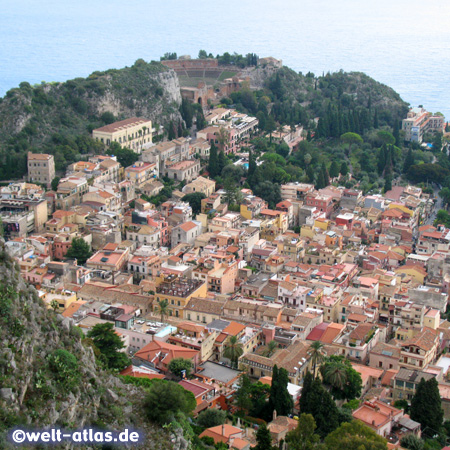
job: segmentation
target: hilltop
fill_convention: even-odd
[[[26,155],[28,151],[43,152],[55,154],[56,170],[63,171],[67,165],[80,159],[83,154],[102,152],[101,146],[90,138],[93,129],[115,121],[134,116],[150,118],[157,128],[171,126],[182,123],[180,112],[181,98],[180,85],[186,82],[184,75],[154,61],[148,63],[140,59],[131,67],[94,72],[86,78],[78,78],[64,82],[46,83],[33,86],[26,82],[11,90],[0,100],[0,180],[20,178],[26,174]],[[235,69],[249,80],[249,85],[264,95],[271,116],[279,123],[301,123],[306,130],[315,130],[314,118],[326,116],[332,103],[346,110],[357,111],[361,109],[377,110],[381,125],[389,126],[405,116],[408,106],[394,90],[359,72],[346,73],[342,71],[317,77],[313,74],[298,73],[287,67],[277,68],[261,65]],[[225,73],[231,76],[234,72],[224,69],[221,76]]]
[[[163,126],[173,119],[179,119],[179,107],[181,103],[180,87],[176,74],[171,70],[156,62],[147,63],[139,59],[133,66],[120,69],[112,69],[102,72],[96,71],[86,78],[78,78],[60,83],[44,83],[33,86],[26,82],[21,83],[19,87],[10,90],[0,101],[0,162],[2,167],[8,167],[12,170],[0,171],[0,179],[9,179],[13,177],[21,177],[26,171],[26,154],[28,150],[44,150],[54,154],[59,150],[61,157],[70,163],[77,159],[77,155],[96,150],[89,137],[93,129],[114,121],[134,116],[150,118],[157,126]],[[65,148],[56,149],[57,145]]]

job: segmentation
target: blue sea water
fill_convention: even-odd
[[[163,2],[152,0],[2,0],[0,35],[0,95],[21,82],[61,81],[89,74],[94,71],[131,65],[137,59],[156,60],[167,51],[196,56],[200,48],[215,54],[233,50],[242,53],[254,52],[262,56],[272,55],[283,60],[284,64],[298,71],[317,73],[340,70],[364,72],[399,92],[403,99],[415,106],[421,104],[432,112],[440,111],[450,118],[450,91],[448,87],[450,68],[450,0],[314,0],[229,0],[225,2],[173,0]]]

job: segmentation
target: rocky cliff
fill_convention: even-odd
[[[116,376],[101,369],[97,364],[93,348],[80,329],[73,324],[71,320],[46,309],[39,298],[35,289],[23,281],[14,262],[5,254],[3,242],[0,242],[0,449],[17,448],[6,442],[6,431],[14,426],[45,427],[57,426],[69,428],[94,427],[120,430],[131,427],[143,430],[146,435],[146,442],[135,448],[164,450],[172,448],[175,436],[170,437],[165,430],[146,421],[142,406],[144,391],[137,387],[123,384]]]
[[[92,128],[102,124],[102,114],[106,112],[113,113],[117,120],[135,116],[141,116],[152,119],[157,125],[165,125],[170,119],[180,119],[178,109],[181,103],[181,97],[178,79],[175,72],[156,62],[148,63],[139,59],[132,67],[127,67],[119,70],[113,69],[102,72],[95,72],[86,78],[78,78],[62,83],[45,83],[33,86],[26,82],[21,83],[19,87],[8,91],[4,98],[0,100],[0,143],[6,143],[13,139],[22,141],[22,146],[28,144],[33,145],[45,142],[55,133],[62,135],[73,136],[80,134],[89,134]]]

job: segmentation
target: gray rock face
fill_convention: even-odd
[[[1,388],[0,391],[0,398],[1,398],[7,402],[11,403],[15,401],[15,396],[13,392],[12,388]]]

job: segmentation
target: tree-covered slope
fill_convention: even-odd
[[[181,95],[177,76],[173,71],[156,62],[147,63],[139,59],[132,67],[127,67],[119,70],[111,69],[104,72],[95,72],[86,78],[78,78],[61,83],[44,83],[33,86],[26,82],[21,83],[19,87],[10,90],[0,101],[0,169],[0,180],[21,176],[26,172],[26,154],[28,150],[45,151],[55,154],[63,164],[73,162],[77,155],[95,150],[95,145],[88,139],[92,129],[113,121],[135,116],[152,119],[155,124],[164,126],[172,119],[179,119],[179,107],[181,103]]]

